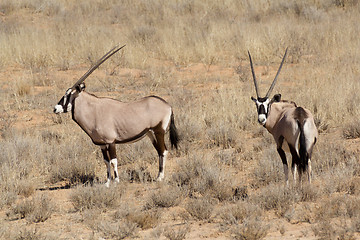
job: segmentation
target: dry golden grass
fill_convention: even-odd
[[[8,213],[13,220],[1,219],[0,239],[96,239],[100,238],[123,239],[194,239],[205,238],[262,239],[267,237],[289,239],[293,238],[355,239],[360,237],[359,202],[360,185],[359,148],[359,91],[360,35],[359,21],[360,4],[355,0],[265,1],[172,1],[58,0],[45,2],[40,0],[1,0],[0,5],[0,205],[3,214]],[[181,136],[180,150],[170,152],[165,172],[165,182],[158,184],[153,182],[157,174],[157,154],[148,140],[118,147],[120,184],[107,189],[97,186],[105,181],[105,169],[100,151],[71,119],[70,115],[54,116],[51,109],[69,86],[86,71],[90,65],[117,43],[128,45],[103,65],[86,82],[88,91],[100,96],[107,96],[126,101],[153,94],[164,97],[174,108],[176,124]],[[289,47],[289,54],[274,92],[281,92],[283,97],[313,111],[320,134],[312,159],[314,184],[285,188],[281,162],[271,136],[256,123],[255,107],[249,98],[255,94],[247,56],[247,49],[253,56],[261,94],[265,93],[274,76],[285,47]],[[45,208],[49,198],[58,205],[60,209]],[[41,189],[46,197],[42,200],[36,197]],[[277,226],[279,222],[285,223],[279,231]]]

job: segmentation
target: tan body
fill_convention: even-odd
[[[282,101],[280,102],[276,102],[272,103],[266,123],[265,127],[273,136],[276,141],[282,136],[284,137],[286,141],[293,144],[298,143],[299,135],[300,131],[297,123],[298,117],[295,113],[297,107],[295,103],[286,101]],[[303,108],[307,115],[307,121],[314,122],[311,112]]]
[[[165,131],[169,124],[172,111],[170,105],[160,98],[153,96],[146,97],[135,102],[127,103],[108,98],[99,98],[82,90],[74,102],[73,118],[79,125],[90,137],[95,144],[100,145],[131,142],[138,140],[145,136],[149,130],[155,131]]]

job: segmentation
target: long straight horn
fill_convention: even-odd
[[[72,87],[72,89],[73,89],[81,83],[95,70],[104,62],[113,55],[121,49],[127,45],[120,46],[119,48],[119,45],[117,45],[108,52],[101,58],[85,73]]]
[[[267,99],[269,97],[276,83],[276,81],[281,69],[286,57],[288,48],[287,47],[281,63],[276,75],[266,95]]]
[[[257,83],[255,74],[254,70],[251,56],[249,50],[248,53],[250,62],[251,68],[252,73],[255,87],[257,98],[259,98],[258,86]]]

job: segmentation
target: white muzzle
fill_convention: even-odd
[[[258,121],[261,125],[265,125],[267,119],[265,114],[259,114],[258,117]]]
[[[60,105],[56,105],[54,108],[54,113],[58,114],[59,113],[63,113],[64,111],[62,106]]]

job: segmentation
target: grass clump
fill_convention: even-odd
[[[326,239],[349,240],[353,240],[357,239],[355,233],[354,229],[350,226],[343,222],[339,224],[335,224],[329,219],[322,221],[313,226],[312,229],[315,235],[319,239],[325,240]]]
[[[238,203],[223,208],[219,214],[221,219],[223,220],[224,224],[232,225],[237,224],[241,224],[245,221],[244,220],[248,218],[248,216],[252,216],[258,218],[260,218],[263,214],[263,210],[258,206],[254,204],[244,201],[243,201],[236,202]]]
[[[212,214],[214,207],[214,205],[209,198],[203,197],[204,198],[194,199],[190,199],[186,205],[185,208],[189,214],[198,220],[209,220]]]
[[[13,205],[11,211],[7,213],[8,217],[11,219],[22,219],[24,218],[33,223],[43,222],[50,218],[53,213],[55,209],[54,205],[48,197],[44,195],[39,196],[32,198],[34,199],[29,200],[25,200]]]
[[[177,227],[168,227],[164,229],[164,236],[167,238],[165,239],[174,240],[182,240],[186,238],[186,234],[189,232],[191,227],[187,224],[182,226],[175,228]]]
[[[265,188],[260,189],[260,191],[251,198],[251,201],[260,206],[264,209],[267,210],[275,210],[275,211],[279,216],[283,216],[284,214],[289,208],[292,205],[296,198],[296,194],[292,191],[283,186],[276,185],[272,184],[273,185],[270,185]]]
[[[39,232],[36,228],[25,228],[23,229],[22,229],[13,237],[17,240],[43,240],[48,239],[40,233]]]
[[[92,186],[82,186],[75,188],[71,195],[70,199],[76,211],[82,211],[88,209],[101,209],[106,210],[106,208],[112,208],[118,206],[121,196],[123,192],[123,188],[119,186],[113,186],[109,188],[101,185],[96,185]]]
[[[233,191],[232,182],[226,173],[222,164],[211,154],[207,154],[196,152],[179,162],[179,170],[171,176],[172,178],[170,183],[179,187],[184,191],[191,197],[199,194],[203,196],[207,195],[216,198],[221,201],[228,200],[232,200],[234,195]]]
[[[149,210],[147,211],[136,211],[129,213],[126,217],[127,220],[131,222],[136,224],[137,226],[144,230],[146,229],[155,228],[158,224],[160,220],[161,216],[160,212],[158,211],[153,211]]]
[[[255,218],[246,218],[242,224],[236,226],[232,231],[233,238],[237,240],[257,240],[265,238],[268,232],[269,228],[269,226],[263,223],[264,222]]]
[[[343,127],[343,137],[346,139],[355,139],[360,137],[360,121],[359,120],[349,123]]]
[[[133,222],[129,221],[119,221],[121,222],[111,223],[106,222],[106,223],[102,222],[97,226],[97,230],[101,232],[106,238],[115,239],[124,239],[137,236],[136,235],[138,230],[137,229],[137,224]]]
[[[145,208],[148,209],[155,207],[166,208],[176,206],[182,201],[183,195],[183,194],[180,188],[176,186],[161,186],[159,190],[151,194],[146,203]]]
[[[254,177],[253,178],[252,185],[255,187],[265,186],[271,183],[277,183],[282,181],[285,182],[285,180],[282,163],[280,157],[276,151],[274,145],[274,147],[270,149],[270,148],[265,150],[262,157],[258,159],[258,164],[252,173]],[[290,171],[289,173],[289,177],[291,177]]]

